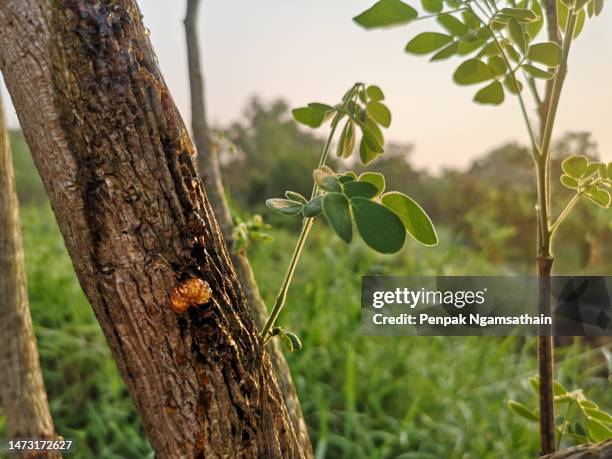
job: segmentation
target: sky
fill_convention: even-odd
[[[199,23],[202,56],[205,73],[209,119],[217,127],[223,127],[240,118],[250,97],[257,94],[264,102],[283,97],[293,108],[314,101],[335,103],[355,81],[377,84],[385,91],[387,103],[393,114],[393,124],[386,134],[388,141],[414,144],[412,160],[417,166],[434,172],[446,167],[465,167],[475,158],[504,143],[514,141],[527,144],[528,138],[516,98],[507,98],[501,107],[476,105],[471,100],[478,86],[460,87],[452,83],[451,75],[461,61],[454,59],[438,63],[429,63],[427,58],[408,55],[402,51],[405,45],[417,32],[436,29],[435,23],[420,22],[392,30],[365,31],[354,24],[350,19],[373,4],[374,0],[203,0]],[[565,88],[559,111],[556,135],[568,131],[591,131],[599,144],[603,159],[612,161],[612,4],[599,17],[587,22],[585,29],[573,46]],[[185,0],[140,0],[139,3],[165,78],[184,118],[189,121],[189,91],[183,23]],[[18,127],[17,119],[3,87],[10,127]]]

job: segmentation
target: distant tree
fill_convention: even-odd
[[[54,439],[54,428],[40,366],[36,338],[34,333],[30,314],[19,217],[19,211],[13,170],[11,146],[4,116],[2,100],[0,100],[0,399],[7,423],[9,437],[14,438],[25,437],[47,439]],[[61,457],[55,454],[46,457]]]
[[[291,183],[296,192],[308,194],[312,185],[312,164],[318,160],[323,141],[298,127],[291,117],[287,104],[279,100],[266,104],[256,98],[252,98],[244,114],[244,120],[233,124],[225,133],[238,148],[240,153],[223,160],[224,181],[231,195],[237,199],[237,204],[250,209],[258,209],[266,199],[283,194],[286,183]]]

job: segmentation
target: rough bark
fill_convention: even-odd
[[[554,453],[543,457],[542,459],[607,459],[612,458],[612,440],[608,440],[597,444],[581,445]]]
[[[31,438],[50,439],[54,438],[54,428],[40,366],[36,340],[30,314],[19,218],[19,213],[12,159],[12,153],[1,100],[0,101],[0,398],[7,425],[7,432],[10,438]]]
[[[207,121],[204,76],[200,58],[200,49],[197,28],[197,19],[201,0],[188,0],[186,13],[184,21],[187,47],[191,101],[191,117],[192,133],[198,156],[198,169],[203,179],[210,202],[220,227],[224,239],[228,247],[232,247],[232,238],[234,226],[225,196],[219,159],[214,142],[211,138]],[[277,339],[271,341],[267,346],[279,385],[294,428],[306,457],[313,457],[313,452],[300,404],[292,379],[291,372]],[[252,309],[256,325],[261,329],[266,321],[268,313],[264,300],[261,296],[251,267],[245,251],[232,252],[231,257],[248,303]]]
[[[0,64],[36,165],[42,177],[80,283],[96,315],[158,458],[207,457],[291,458],[303,456],[272,371],[269,356],[261,350],[261,343],[194,164],[192,144],[157,66],[137,5],[131,0],[2,0],[0,11]],[[193,278],[210,285],[212,296],[206,304],[194,304],[182,315],[173,311],[170,298],[184,295],[177,288]]]

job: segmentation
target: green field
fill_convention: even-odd
[[[375,338],[358,336],[359,304],[359,278],[362,273],[462,274],[469,267],[487,275],[494,270],[475,254],[447,246],[433,252],[411,243],[399,257],[376,257],[359,243],[346,247],[321,226],[309,244],[280,323],[303,338],[304,350],[288,356],[318,457],[339,458],[457,458],[530,457],[538,451],[536,427],[509,413],[504,404],[509,397],[535,406],[536,402],[525,379],[535,373],[534,340],[471,338]],[[78,439],[78,458],[138,458],[152,456],[136,415],[89,306],[78,285],[50,209],[45,206],[29,206],[22,210],[23,227],[32,314],[36,327],[44,374],[58,433]],[[581,387],[603,407],[612,408],[612,400],[605,362],[602,356],[576,345],[561,351],[557,377],[569,388]],[[287,230],[273,231],[274,243],[256,246],[252,259],[265,297],[270,302],[294,238]]]
[[[537,426],[509,413],[505,402],[511,398],[535,407],[537,403],[526,379],[536,373],[535,340],[514,338],[373,338],[358,335],[360,280],[362,274],[485,275],[532,271],[530,228],[532,223],[531,194],[519,185],[527,182],[521,148],[512,145],[497,149],[467,172],[448,171],[438,178],[413,169],[404,151],[376,164],[394,186],[422,199],[437,225],[441,244],[432,250],[410,241],[398,256],[378,256],[359,241],[347,246],[331,233],[322,220],[317,223],[302,258],[279,324],[301,336],[305,349],[288,357],[318,458],[374,459],[493,458],[534,457],[538,447]],[[140,458],[153,456],[95,318],[77,282],[52,213],[20,134],[13,132],[13,138],[32,315],[38,337],[41,361],[57,432],[77,439],[77,458]],[[261,291],[269,305],[272,301],[296,239],[295,227],[262,209],[263,198],[278,195],[288,187],[309,185],[310,170],[321,141],[296,129],[277,106],[261,107],[256,118],[233,139],[245,153],[242,164],[230,164],[225,174],[235,208],[246,209],[245,216],[257,211],[273,224],[271,243],[258,243],[249,250]],[[558,349],[557,379],[569,389],[580,389],[609,412],[612,408],[611,369],[599,345],[576,344]],[[581,209],[582,215],[577,217],[562,235],[566,249],[558,253],[560,273],[610,273],[608,247],[595,244],[596,236],[610,234],[610,220],[596,211]],[[286,151],[300,152],[304,161],[266,161],[267,156],[278,158]],[[587,238],[580,234],[590,220]]]

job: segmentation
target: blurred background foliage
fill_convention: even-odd
[[[305,350],[288,356],[318,458],[391,458],[395,459],[529,457],[538,453],[536,428],[507,412],[504,402],[510,398],[532,405],[536,402],[526,384],[536,368],[534,340],[515,338],[372,338],[358,335],[360,278],[361,274],[484,275],[534,272],[533,253],[535,220],[531,159],[521,144],[498,145],[471,164],[467,170],[444,170],[434,175],[411,165],[412,145],[393,145],[370,169],[384,171],[389,187],[410,194],[426,208],[439,230],[440,246],[429,250],[409,240],[404,250],[394,257],[376,255],[358,241],[347,247],[319,221],[304,254],[279,324],[299,334]],[[18,185],[32,315],[38,338],[42,365],[57,430],[64,436],[77,438],[77,458],[141,458],[153,456],[132,405],[91,310],[77,282],[45,194],[20,131],[11,134]],[[296,126],[284,101],[266,103],[253,97],[240,120],[217,132],[227,192],[235,212],[244,219],[258,212],[272,225],[273,242],[254,244],[249,252],[263,294],[270,305],[293,246],[297,221],[272,215],[264,206],[265,199],[280,196],[289,188],[307,195],[312,183],[311,173],[322,148],[322,140]],[[562,229],[557,251],[559,274],[608,274],[612,272],[611,246],[612,222],[604,210],[581,204]],[[570,390],[580,387],[606,410],[611,410],[612,344],[568,340],[558,351],[558,379]],[[588,133],[567,133],[555,146],[554,177],[560,176],[560,159],[573,153],[598,157],[597,144]],[[555,181],[555,207],[561,207],[570,197]],[[336,161],[332,166],[339,170],[357,166]]]

